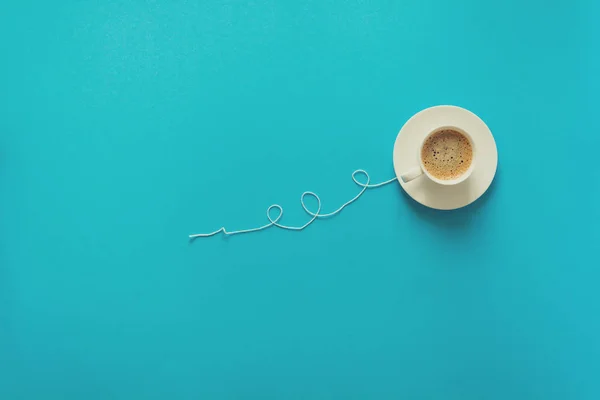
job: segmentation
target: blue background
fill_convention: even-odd
[[[599,6],[591,0],[503,2],[421,0],[399,1],[67,1],[4,1],[0,10],[0,399],[402,399],[598,399],[600,395],[600,305],[598,260],[599,224],[598,136]],[[437,212],[413,203],[396,184],[370,192],[334,219],[319,221],[300,234],[272,229],[258,234],[187,242],[189,233],[263,225],[265,207],[276,201],[285,207],[284,223],[298,225],[307,221],[297,199],[304,189],[320,193],[325,211],[331,211],[358,192],[349,175],[355,168],[367,168],[375,182],[393,177],[391,151],[399,128],[413,113],[436,104],[454,104],[473,110],[490,126],[498,144],[500,164],[494,185],[482,199],[464,210]]]

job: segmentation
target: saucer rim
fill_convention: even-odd
[[[463,208],[473,203],[483,196],[490,187],[494,180],[498,169],[498,153],[496,141],[488,125],[475,113],[465,108],[454,105],[436,105],[420,110],[409,118],[403,125],[396,136],[392,155],[394,167],[394,171],[403,190],[412,200],[428,208],[443,211],[449,211]],[[410,183],[404,183],[400,178],[401,173],[398,172],[396,157],[398,142],[403,133],[405,134],[406,130],[409,129],[414,120],[424,113],[439,112],[448,110],[454,113],[469,114],[481,123],[484,130],[483,134],[489,135],[490,142],[484,151],[495,153],[495,161],[493,167],[493,172],[485,182],[478,185],[483,189],[477,190],[478,194],[469,197],[467,201],[456,206],[451,206],[447,207],[441,206],[434,206],[426,201],[422,201],[416,198],[412,192]],[[426,176],[417,179],[428,179]],[[492,168],[491,164],[488,168]],[[470,176],[467,180],[472,178]]]

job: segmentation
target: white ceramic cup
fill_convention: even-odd
[[[462,129],[455,126],[442,126],[433,130],[428,134],[426,135],[418,149],[418,159],[419,165],[410,169],[405,173],[401,175],[401,179],[405,184],[423,175],[434,182],[443,185],[449,186],[458,184],[466,180],[474,170],[476,162],[476,146],[471,136]],[[425,143],[431,136],[443,130],[453,130],[461,134],[468,139],[471,145],[473,154],[471,164],[467,170],[457,178],[449,180],[445,180],[439,179],[431,175],[424,165],[422,157],[422,150]]]

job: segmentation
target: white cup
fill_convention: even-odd
[[[418,150],[418,157],[419,165],[410,169],[405,173],[401,175],[401,179],[405,184],[423,175],[434,182],[443,185],[449,186],[458,184],[466,180],[474,170],[476,162],[476,149],[475,144],[471,136],[462,129],[455,126],[443,126],[435,129],[425,136]],[[471,164],[466,171],[455,179],[447,180],[439,179],[431,175],[424,165],[422,157],[422,149],[429,137],[443,130],[453,130],[458,132],[468,139],[471,145],[472,151],[472,159]]]

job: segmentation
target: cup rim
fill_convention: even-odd
[[[443,125],[431,130],[423,139],[419,148],[419,152],[418,156],[419,164],[424,174],[430,179],[436,183],[447,186],[459,184],[467,179],[472,173],[474,169],[476,161],[476,149],[474,141],[471,135],[462,128],[452,125]],[[449,180],[444,180],[434,177],[425,167],[422,157],[422,150],[424,145],[428,138],[442,130],[454,130],[466,137],[470,142],[472,150],[472,159],[471,164],[467,170],[462,175],[457,178]]]

